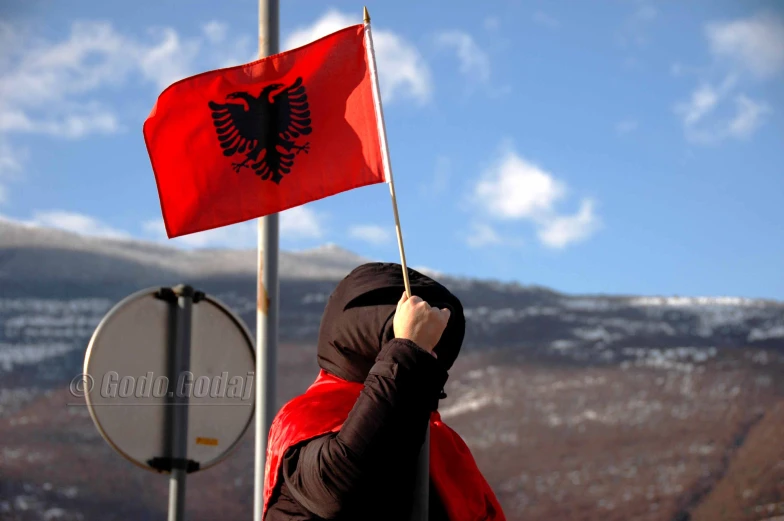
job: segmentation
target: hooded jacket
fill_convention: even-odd
[[[430,421],[430,521],[505,520],[494,494],[478,470],[468,448],[459,436],[442,422],[436,410],[450,368],[459,354],[465,331],[465,319],[460,301],[438,282],[414,270],[408,270],[412,293],[422,298],[432,306],[451,309],[449,322],[435,350],[437,358],[408,340],[394,338],[393,317],[404,288],[401,265],[388,263],[371,263],[360,266],[341,281],[327,302],[319,333],[318,348],[319,377],[307,391],[284,406],[273,421],[268,440],[264,493],[265,521],[314,520],[329,519],[343,521],[364,519],[405,521],[410,515],[418,454]]]

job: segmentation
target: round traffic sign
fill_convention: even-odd
[[[252,337],[240,318],[215,298],[205,295],[192,304],[189,369],[178,374],[171,372],[172,304],[158,297],[160,288],[150,288],[131,295],[120,302],[103,318],[90,340],[84,363],[84,394],[91,417],[102,436],[121,455],[135,464],[149,470],[165,471],[170,416],[168,407],[187,406],[187,459],[194,465],[190,470],[204,469],[217,463],[234,448],[250,424],[254,413],[255,354]],[[187,397],[187,404],[172,403],[174,397]]]

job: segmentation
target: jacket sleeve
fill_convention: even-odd
[[[289,449],[284,455],[281,466],[283,478],[290,493],[302,506],[321,518],[332,519],[339,515],[369,468],[382,456],[393,438],[397,449],[404,449],[401,444],[414,450],[423,443],[430,412],[436,409],[440,393],[448,377],[446,370],[439,364],[435,357],[409,340],[393,339],[384,346],[369,373],[363,389],[339,432],[325,435]]]

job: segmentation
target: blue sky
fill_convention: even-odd
[[[370,2],[391,153],[409,264],[449,273],[518,281],[578,293],[730,295],[784,299],[784,12],[777,2],[712,0],[686,2],[620,1]],[[10,219],[93,234],[164,241],[156,189],[142,137],[142,124],[160,91],[172,81],[202,71],[253,60],[256,50],[257,12],[254,0],[122,2],[14,0],[0,4],[0,215]],[[331,242],[374,259],[395,260],[398,256],[387,186],[376,184],[282,213],[281,247],[300,250]],[[361,20],[361,3],[286,0],[281,7],[281,50]],[[255,224],[251,222],[171,241],[179,247],[255,247]]]

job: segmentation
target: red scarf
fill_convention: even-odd
[[[287,403],[280,411],[272,423],[268,440],[264,487],[264,508],[263,519],[273,492],[278,484],[280,460],[288,448],[296,444],[330,432],[339,431],[365,384],[346,381],[321,370],[319,376],[306,392]],[[430,477],[451,521],[507,521],[492,490],[477,467],[468,447],[458,434],[442,422],[438,412],[432,412],[430,422]]]

